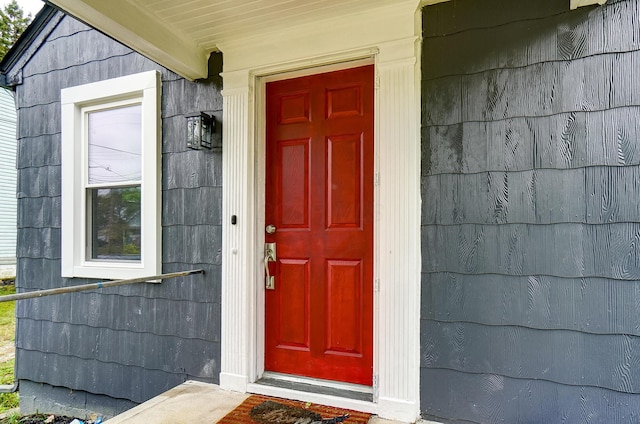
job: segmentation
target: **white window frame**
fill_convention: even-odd
[[[131,75],[63,89],[61,95],[62,139],[62,229],[62,277],[77,277],[107,279],[124,279],[160,275],[162,266],[161,203],[161,123],[160,106],[161,80],[156,70]],[[139,103],[142,107],[142,160],[141,197],[141,261],[122,261],[87,259],[88,247],[86,182],[87,178],[87,130],[86,125],[87,113],[103,107],[107,108],[123,101],[128,104]]]

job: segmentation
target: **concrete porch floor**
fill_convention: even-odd
[[[188,381],[143,403],[105,422],[105,424],[183,424],[216,423],[232,410],[243,402],[251,394],[244,394],[220,389],[217,385],[209,384],[193,381]],[[381,419],[373,415],[368,424],[393,424],[397,422]]]

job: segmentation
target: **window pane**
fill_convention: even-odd
[[[90,209],[91,222],[89,222],[91,238],[91,259],[132,260],[139,261],[141,257],[141,233],[140,229],[141,219],[141,191],[140,186],[132,187],[104,189],[90,189],[88,194],[91,200]]]
[[[131,181],[139,181],[141,177],[141,105],[136,105],[119,108],[92,112],[88,113],[88,134],[89,184],[100,184]]]

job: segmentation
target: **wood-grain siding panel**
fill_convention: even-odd
[[[61,264],[59,259],[34,258],[22,257],[18,256],[16,267],[16,286],[21,290],[28,291],[38,289],[50,289],[62,286],[60,272]],[[18,307],[26,302],[16,302]]]
[[[61,110],[60,103],[50,103],[40,104],[27,108],[22,108],[21,104],[17,102],[18,112],[18,139],[55,135],[61,134],[61,120],[60,116]],[[34,98],[38,97],[35,93]],[[20,97],[19,93],[16,97]],[[22,91],[17,92],[22,94]]]
[[[601,111],[612,108],[640,105],[640,80],[629,77],[624,70],[640,66],[640,50],[626,53],[593,56],[566,62],[547,62],[514,69],[497,69],[464,76],[455,75],[423,82],[423,97],[431,107],[426,108],[423,123],[427,125],[449,125],[465,122],[480,122],[522,117],[542,117],[550,115],[583,111]]]
[[[18,178],[17,195],[18,199],[25,197],[56,197],[61,195],[61,165],[48,166],[25,168],[18,169]]]
[[[423,272],[453,272],[467,274],[504,274],[517,276],[526,275],[545,275],[563,277],[601,277],[626,280],[640,279],[640,223],[623,223],[604,225],[591,225],[567,223],[554,225],[511,224],[507,225],[481,225],[465,224],[450,226],[422,226]]]
[[[23,75],[25,79],[38,74],[46,74],[56,70],[60,70],[93,62],[98,62],[118,56],[122,56],[133,53],[131,49],[121,44],[113,42],[105,35],[97,31],[77,31],[68,36],[51,37],[41,46],[37,55],[24,66]],[[65,17],[62,22],[68,21],[73,18]]]
[[[553,61],[560,59],[557,48],[558,38],[562,36],[562,29],[557,27],[557,20],[567,19],[562,15],[548,19],[512,21],[505,24],[488,28],[476,28],[466,29],[444,36],[437,34],[427,38],[422,53],[423,57],[427,60],[423,75],[425,79],[433,79],[448,75],[469,74],[481,72],[490,69],[522,67],[536,63]],[[454,55],[450,55],[451,46],[463,46],[464,51]],[[436,60],[447,56],[448,60]],[[501,49],[496,49],[495,45],[500,45]],[[584,30],[583,26],[578,30]]]
[[[18,169],[27,168],[48,166],[49,165],[61,165],[61,136],[59,132],[55,134],[32,137],[17,139],[17,165]]]
[[[559,223],[585,223],[598,224],[640,221],[640,204],[636,197],[640,190],[640,165],[623,167],[590,167],[567,170],[548,169],[518,172],[495,172],[468,174],[442,174],[426,176],[422,179],[423,210],[422,217],[423,225],[435,224],[448,225],[463,223],[491,224],[510,223],[552,224]]]
[[[72,18],[68,16],[64,16],[56,26],[51,32],[48,37],[48,41],[56,40],[59,38],[72,36],[80,32],[84,32],[93,31],[89,27],[76,19]]]
[[[629,166],[625,167],[595,167],[585,169],[586,199],[587,223],[632,222],[640,222],[640,202],[638,198],[640,191],[640,166]]]
[[[187,115],[197,113],[201,111],[218,111],[222,110],[222,97],[219,93],[222,88],[220,82],[216,79],[206,84],[196,84],[181,78],[176,79],[169,79],[163,81],[162,110],[163,118],[172,117],[178,115]]]
[[[16,378],[23,380],[29,380],[35,382],[46,382],[53,386],[70,387],[96,394],[108,394],[119,393],[122,399],[128,399],[139,403],[149,399],[182,383],[191,377],[185,372],[173,373],[157,370],[148,370],[138,367],[112,363],[105,363],[95,360],[88,360],[70,356],[20,349],[18,355]]]
[[[103,60],[90,62],[56,70],[51,70],[46,73],[33,75],[25,79],[16,93],[16,101],[19,112],[24,108],[49,105],[59,108],[60,94],[61,89],[152,70],[160,70],[164,80],[175,75],[146,58],[135,53],[131,53],[123,56],[110,57]],[[38,135],[47,134],[42,132],[24,134],[20,131],[20,136]],[[51,111],[48,116],[59,120],[59,110],[57,116]],[[60,125],[54,125],[59,131]],[[29,122],[33,124],[37,122]]]
[[[20,406],[22,414],[35,413],[42,411],[48,411],[55,414],[65,414],[69,416],[84,417],[90,411],[95,411],[100,410],[104,417],[115,416],[120,414],[138,405],[138,404],[129,400],[111,398],[107,396],[94,394],[83,391],[70,391],[68,388],[52,386],[45,383],[37,383],[26,380],[20,381]]]
[[[501,13],[493,13],[485,6],[472,0],[455,0],[426,7],[423,19],[423,35],[427,37],[448,36],[464,31],[476,28],[483,29],[500,26],[514,22],[542,20],[567,12],[568,5],[554,0],[540,0],[533,2],[527,2],[512,8],[512,2],[508,0],[493,0],[490,6]]]
[[[118,294],[104,294],[98,290],[85,293],[66,296],[58,296],[22,301],[16,311],[16,317],[31,320],[88,327],[98,330],[106,329],[144,333],[167,337],[179,336],[184,339],[198,339],[215,342],[219,342],[219,332],[212,331],[208,324],[219,320],[220,304],[206,298],[201,301],[195,301],[188,299],[179,300],[163,298],[149,298],[138,296],[122,296]],[[109,311],[118,310],[118,314],[109,316]]]
[[[198,187],[196,188],[176,188],[163,191],[163,226],[180,225],[185,225],[189,226],[198,225],[221,225],[221,221],[222,187]]]
[[[423,402],[428,413],[422,416],[427,419],[431,418],[438,422],[498,424],[503,423],[521,424],[530,423],[604,423],[609,422],[633,424],[640,420],[640,413],[637,408],[637,395],[613,391],[596,387],[580,386],[568,386],[539,379],[534,380],[518,379],[489,374],[471,374],[442,369],[421,369],[421,381],[425,382],[423,393]]]
[[[183,151],[183,152],[166,155],[163,156],[163,168],[165,171],[162,176],[163,179],[162,186],[164,190],[168,190],[181,188],[192,189],[203,187],[221,187],[221,154],[218,152],[213,152],[194,150]]]
[[[17,228],[24,228],[28,227],[32,228],[61,228],[61,217],[60,213],[61,207],[61,197],[23,197],[19,199],[20,205],[17,216]]]
[[[608,7],[570,11],[565,7],[559,9],[552,15],[534,17],[521,15],[520,19],[506,20],[503,14],[487,14],[477,9],[487,9],[483,5],[466,2],[466,7],[462,7],[459,1],[456,8],[458,13],[469,14],[466,18],[457,14],[455,20],[460,27],[452,32],[442,29],[437,33],[436,28],[451,22],[451,17],[447,18],[445,12],[426,14],[429,18],[425,23],[425,47],[422,54],[427,59],[424,76],[428,79],[449,75],[474,73],[492,69],[522,67],[544,62],[574,60],[596,55],[628,52],[640,49],[640,37],[637,30],[625,31],[624,28],[638,29],[639,24],[636,18],[640,11],[638,3],[633,1],[623,1],[614,3],[609,2]],[[452,46],[461,46],[465,51],[455,55],[449,55]],[[440,22],[434,21],[438,15],[444,17]],[[540,10],[537,2],[530,7]],[[446,61],[432,59],[446,57]],[[504,21],[500,23],[495,22],[496,18]],[[447,5],[438,6],[446,10]],[[478,13],[471,13],[475,8]]]
[[[216,342],[203,339],[159,335],[150,333],[126,331],[47,321],[36,321],[25,317],[21,322],[25,324],[24,332],[36,336],[29,338],[24,337],[18,340],[17,347],[21,349],[38,351],[42,353],[76,357],[85,360],[95,360],[104,363],[113,363],[144,368],[150,370],[159,370],[171,373],[186,373],[193,377],[213,379],[213,368],[209,363],[214,359],[210,357],[215,351]],[[76,343],[76,337],[82,339],[83,343]],[[174,361],[166,361],[166,357],[174,358]],[[163,355],[156,354],[161,351]]]
[[[452,76],[434,81],[422,81],[422,102],[430,107],[422,107],[422,121],[423,125],[431,126],[438,125],[450,125],[463,122],[463,114],[462,107],[464,106],[461,101],[464,78],[460,76]]]
[[[514,223],[540,223],[585,222],[586,218],[585,201],[588,191],[585,185],[585,169],[565,170],[538,170],[518,172],[494,172],[470,174],[441,174],[424,177],[422,181],[423,206],[422,221],[423,225],[435,224],[442,225],[450,225],[462,223],[493,224]]]
[[[631,106],[593,112],[574,112],[540,117],[512,118],[489,122],[470,122],[441,126],[428,126],[423,128],[423,171],[427,174],[452,173],[470,173],[490,171],[522,171],[540,168],[567,169],[595,166],[627,166],[640,164],[640,106]]]
[[[510,325],[546,330],[568,330],[596,334],[611,334],[640,336],[640,281],[597,278],[563,278],[541,275],[528,275],[516,277],[496,274],[473,275],[440,272],[423,274],[423,295],[425,300],[421,316],[426,319],[444,322],[473,322],[491,326]]]
[[[195,226],[171,226],[163,228],[163,262],[204,263],[221,264],[221,244],[222,230],[221,226],[211,225],[199,225]]]
[[[625,335],[596,335],[565,330],[545,331],[514,326],[485,326],[467,322],[447,323],[425,320],[422,324],[422,338],[427,354],[422,356],[421,365],[428,368],[452,369],[473,374],[492,374],[521,379],[542,379],[567,385],[600,387],[625,393],[640,393],[640,337]]]
[[[19,228],[17,235],[17,249],[16,253],[18,257],[40,258],[51,259],[59,259],[61,256],[61,232],[59,228]]]

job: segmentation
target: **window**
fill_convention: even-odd
[[[152,71],[69,88],[62,90],[62,276],[110,279],[123,279],[157,275],[161,273],[160,175],[160,117],[159,102],[160,85],[158,72]]]

